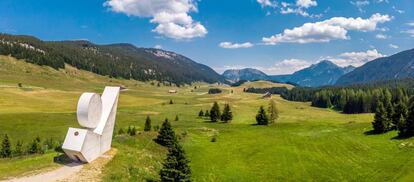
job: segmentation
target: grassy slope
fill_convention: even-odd
[[[392,139],[397,133],[393,132],[383,135],[367,135],[363,132],[370,131],[371,114],[355,115],[345,115],[329,110],[310,107],[308,103],[288,102],[276,96],[281,115],[279,123],[268,127],[252,125],[259,105],[265,105],[268,101],[260,99],[260,95],[243,93],[241,87],[237,88],[223,87],[226,91],[222,94],[212,96],[205,94],[210,86],[200,84],[202,87],[191,92],[192,87],[178,88],[178,94],[171,95],[167,93],[168,87],[156,87],[134,81],[114,80],[70,68],[58,71],[31,65],[5,57],[0,57],[0,135],[8,133],[14,142],[18,140],[30,141],[35,136],[45,137],[50,134],[57,139],[63,139],[68,126],[77,126],[75,112],[77,98],[82,91],[101,91],[104,85],[126,85],[130,90],[121,93],[118,115],[117,128],[125,128],[131,124],[142,128],[146,115],[150,115],[154,125],[160,125],[162,120],[167,117],[173,119],[177,113],[181,121],[173,121],[173,125],[180,136],[190,160],[195,181],[272,181],[276,179],[283,181],[409,181],[414,175],[411,170],[414,165],[413,139],[400,140]],[[104,181],[140,181],[156,178],[166,152],[165,148],[159,146],[152,141],[156,132],[139,134],[135,137],[119,136],[115,139],[114,146],[119,149],[118,155],[106,166]],[[0,178],[11,176],[35,169],[57,166],[52,161],[53,154],[42,156],[43,160],[35,160],[39,156],[20,159],[0,160],[0,170],[6,173],[0,173]],[[231,124],[210,123],[196,116],[200,109],[209,109],[213,101],[231,104],[235,117]],[[27,88],[15,88],[20,81]],[[211,143],[212,135],[217,135],[217,142]],[[175,104],[166,104],[172,98]],[[233,95],[228,91],[234,89]]]

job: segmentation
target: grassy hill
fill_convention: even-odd
[[[165,157],[166,149],[153,142],[156,132],[142,132],[146,115],[150,116],[154,125],[160,125],[165,118],[170,119],[190,159],[194,181],[364,181],[408,181],[414,178],[414,139],[394,139],[397,133],[393,132],[382,135],[370,135],[366,133],[371,130],[372,114],[346,115],[330,110],[311,107],[309,103],[292,102],[284,100],[277,96],[274,97],[280,110],[280,118],[277,124],[269,126],[256,126],[254,118],[259,106],[267,104],[268,100],[260,99],[256,94],[243,93],[243,87],[229,87],[196,83],[200,88],[194,89],[194,85],[177,88],[152,85],[148,83],[126,80],[117,80],[68,67],[63,70],[56,70],[29,64],[9,57],[0,57],[0,136],[8,133],[14,145],[17,140],[22,140],[26,144],[38,135],[42,138],[52,137],[62,141],[69,126],[77,127],[75,111],[77,100],[81,93],[87,91],[101,92],[105,85],[124,85],[129,89],[121,93],[117,119],[116,130],[130,126],[139,127],[140,133],[134,137],[119,135],[114,138],[113,146],[118,149],[118,153],[110,163],[104,168],[103,181],[141,181],[157,179],[159,170]],[[51,169],[60,165],[53,163],[54,152],[45,154],[11,159],[0,159],[0,179],[24,174],[31,171]],[[212,123],[197,117],[198,111],[209,109],[214,101],[218,101],[222,108],[225,102],[231,105],[235,119],[230,124]],[[211,95],[205,93],[212,87],[219,87],[225,91],[221,94]],[[254,82],[254,87],[265,86],[269,83]],[[178,94],[169,94],[168,89],[178,89]],[[211,142],[213,135],[217,138],[217,142]],[[177,114],[180,121],[172,121]],[[168,104],[170,98],[174,101],[173,105]],[[18,83],[22,83],[22,87],[18,87]]]

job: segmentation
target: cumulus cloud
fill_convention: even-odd
[[[378,39],[386,39],[389,37],[387,35],[383,34],[377,34],[375,37]]]
[[[157,49],[161,49],[164,48],[160,45],[155,45],[154,48]]]
[[[263,8],[266,7],[277,7],[277,3],[276,1],[266,0],[257,0],[257,1]]]
[[[254,46],[253,44],[249,42],[241,43],[224,42],[223,43],[222,41],[219,45],[219,47],[227,49],[232,49],[245,48],[249,48]]]
[[[292,29],[286,29],[281,33],[274,35],[270,37],[263,37],[262,39],[263,43],[269,45],[273,45],[281,43],[299,43],[303,44],[307,43],[324,42],[329,42],[332,40],[345,40],[351,38],[347,35],[349,30],[356,31],[360,31],[365,32],[372,31],[376,30],[378,24],[388,22],[393,18],[388,15],[383,15],[376,13],[378,14],[373,14],[370,18],[366,19],[360,18],[361,17],[356,18],[334,17],[330,19],[323,21],[312,23],[306,23],[299,27],[296,27]]]
[[[279,61],[270,66],[266,67],[258,66],[249,66],[241,65],[225,66],[217,68],[213,68],[219,73],[223,73],[225,70],[234,69],[252,68],[257,69],[271,75],[277,75],[290,74],[294,73],[294,72],[305,68],[308,67],[313,64],[313,62],[305,60],[299,59],[285,59],[280,61]]]
[[[389,44],[389,48],[390,47],[394,49],[398,49],[400,47],[397,45],[393,44]]]
[[[313,63],[310,61],[299,59],[284,59],[284,60],[277,62],[273,65],[263,70],[265,71],[265,72],[273,74],[291,74],[297,71],[305,68],[310,66]]]
[[[382,54],[375,49],[371,49],[373,50],[368,50],[364,52],[347,52],[337,55],[339,56],[333,57],[326,57],[323,59],[327,59],[331,61],[340,66],[348,66],[350,65],[358,67],[368,62],[381,57],[385,57],[387,55]]]
[[[371,3],[367,0],[358,0],[356,1],[351,1],[350,3],[355,6],[357,7],[360,12],[364,12],[363,7],[368,5]]]
[[[408,30],[402,31],[402,33],[406,33],[407,34],[411,37],[414,37],[414,29],[410,29],[412,30]]]
[[[208,32],[206,28],[199,22],[193,20],[189,13],[198,12],[196,4],[193,0],[109,0],[104,3],[104,6],[108,7],[112,12],[123,13],[129,16],[134,16],[147,18],[151,18],[150,22],[158,25],[152,31],[167,37],[175,39],[189,39],[199,37],[204,37]]]
[[[317,4],[316,0],[297,0],[296,3],[296,4],[298,7],[307,8],[314,6],[317,6]]]

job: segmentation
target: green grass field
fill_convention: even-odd
[[[219,86],[225,92],[217,95],[207,95],[208,88],[216,86],[199,83],[200,88],[194,90],[194,86],[177,88],[178,94],[168,94],[169,87],[158,87],[145,83],[127,80],[118,80],[96,75],[69,67],[63,71],[27,64],[8,57],[0,57],[0,137],[7,133],[13,142],[21,140],[27,143],[37,136],[45,138],[50,136],[62,141],[69,126],[77,127],[75,111],[78,98],[83,91],[101,92],[105,85],[124,85],[129,89],[121,93],[116,128],[126,128],[131,125],[139,127],[140,133],[134,137],[122,135],[115,137],[113,145],[119,152],[104,170],[104,181],[135,181],[156,180],[167,150],[152,141],[157,132],[142,132],[146,115],[150,115],[154,125],[160,125],[165,118],[170,118],[190,160],[194,181],[412,181],[414,177],[414,139],[394,139],[397,133],[393,132],[382,135],[370,135],[365,133],[371,130],[372,114],[346,115],[330,110],[311,107],[309,103],[292,102],[284,100],[277,96],[274,97],[280,110],[280,118],[276,124],[269,126],[256,126],[254,117],[260,105],[266,105],[268,101],[261,99],[260,95],[243,93],[243,86],[235,88],[223,86]],[[0,159],[0,179],[29,173],[34,170],[57,167],[53,162],[54,152],[39,156],[31,156],[12,159]],[[231,105],[235,117],[231,124],[212,123],[197,117],[198,111],[209,109],[214,101],[218,101],[222,107],[225,102]],[[265,81],[244,86],[266,87]],[[210,142],[213,136],[217,137],[217,142]],[[178,114],[180,121],[172,121]],[[23,88],[17,87],[17,83],[23,83]],[[168,104],[170,98],[174,101],[173,105]]]

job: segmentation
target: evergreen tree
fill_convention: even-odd
[[[23,154],[24,150],[23,152],[23,143],[21,141],[17,141],[15,148],[14,153],[15,156],[19,156]]]
[[[170,98],[169,104],[173,104],[172,98],[171,100]]]
[[[207,117],[210,117],[210,111],[209,110],[205,110],[207,111],[203,114],[206,114],[203,116]]]
[[[219,106],[217,102],[214,102],[214,103],[210,111],[210,116],[211,122],[216,122],[220,119],[221,115]]]
[[[204,115],[204,114],[203,110],[200,110],[198,115],[199,117],[203,117]]]
[[[258,125],[267,125],[269,124],[269,120],[268,115],[267,115],[265,110],[263,106],[262,105],[259,109],[258,114],[256,116],[256,121]]]
[[[2,142],[0,153],[0,157],[5,158],[11,157],[12,152],[11,148],[11,144],[9,138],[7,134],[5,134],[3,139]]]
[[[276,102],[274,100],[270,100],[269,103],[268,111],[269,115],[269,122],[271,123],[275,123],[275,122],[279,117],[279,113],[278,109],[276,105]]]
[[[128,126],[127,133],[129,136],[131,133],[131,126]]]
[[[119,135],[121,135],[125,133],[126,132],[122,129],[124,128],[120,128],[118,132]]]
[[[408,110],[408,115],[406,119],[405,128],[405,132],[406,130],[405,134],[408,136],[413,136],[414,134],[414,102],[411,101],[409,111]]]
[[[179,119],[178,115],[176,115],[175,120],[175,121],[179,121]]]
[[[28,153],[31,154],[42,153],[42,150],[40,144],[40,138],[38,137],[36,138],[35,138],[29,146]]]
[[[144,129],[144,131],[151,131],[152,126],[151,125],[151,120],[149,116],[147,116],[146,119]]]
[[[177,140],[175,133],[173,130],[171,125],[167,118],[165,120],[162,125],[157,137],[156,140],[157,143],[164,146],[171,147]]]
[[[175,141],[169,150],[167,157],[164,162],[163,165],[162,169],[160,171],[160,178],[162,182],[187,182],[191,181],[191,169],[189,165],[189,161],[190,162],[187,158],[185,153],[181,145],[176,141]]]
[[[377,109],[375,115],[374,120],[372,123],[373,128],[375,133],[384,133],[388,131],[390,126],[390,123],[387,116],[386,110],[381,102],[380,102],[377,107]]]
[[[383,97],[383,101],[382,101],[384,106],[386,110],[387,115],[387,119],[390,121],[392,121],[394,113],[394,108],[392,102],[392,95],[390,91],[388,90],[390,89],[385,89],[384,92]]]
[[[392,119],[393,128],[398,129],[398,125],[400,125],[401,128],[401,119],[402,117],[404,122],[405,118],[407,118],[408,112],[408,110],[406,104],[404,102],[398,101],[397,105],[395,107]]]
[[[225,104],[223,111],[223,114],[221,116],[221,120],[225,122],[229,122],[233,119],[233,115],[229,104]]]
[[[130,136],[135,136],[137,132],[137,130],[135,126],[133,126],[130,131]]]

